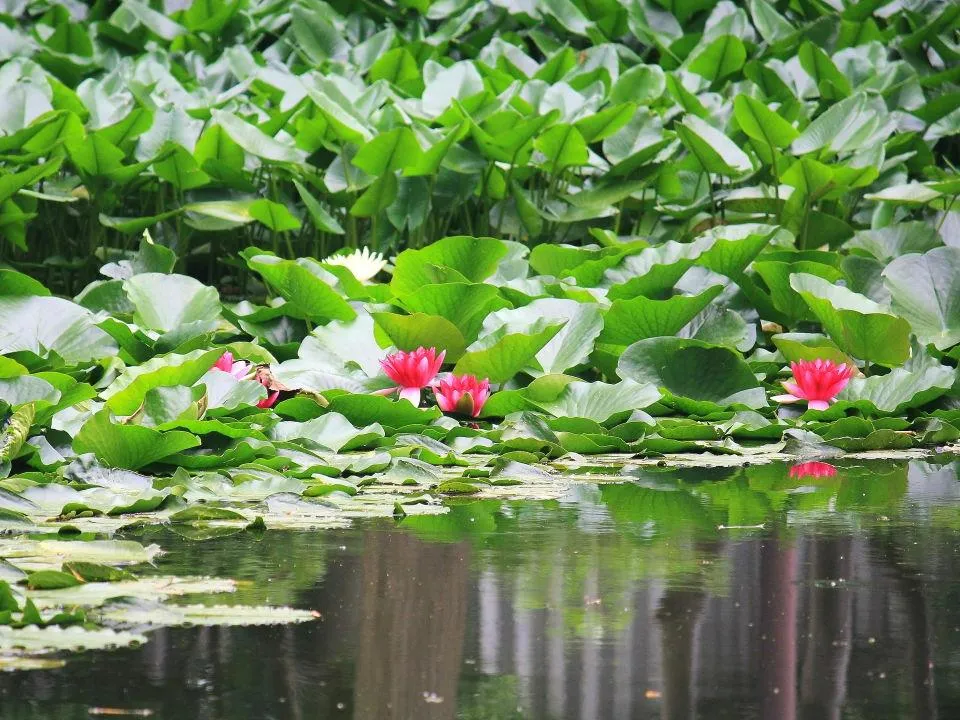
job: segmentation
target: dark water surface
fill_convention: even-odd
[[[61,669],[0,675],[0,718],[89,718],[89,707],[151,710],[153,718],[331,718],[415,720],[529,718],[611,719],[630,718],[720,718],[809,719],[960,718],[960,492],[956,464],[908,463],[840,466],[835,477],[792,477],[784,466],[708,471],[636,471],[625,484],[577,487],[564,502],[463,502],[448,516],[367,523],[345,531],[247,533],[198,543],[157,528],[141,537],[165,547],[160,572],[221,575],[246,581],[231,602],[286,604],[321,611],[323,620],[301,625],[259,628],[182,628],[154,631],[143,648],[76,655]]]

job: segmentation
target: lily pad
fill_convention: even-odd
[[[892,314],[870,299],[816,276],[801,273],[790,276],[790,286],[802,296],[827,333],[841,349],[860,359],[892,367],[899,365],[910,356],[910,327],[906,320]]]
[[[638,341],[625,350],[618,363],[618,373],[621,378],[662,388],[681,401],[689,400],[694,402],[687,409],[699,411],[739,406],[755,409],[767,406],[766,394],[753,373],[737,352],[725,347],[715,346],[695,340],[663,337]]]

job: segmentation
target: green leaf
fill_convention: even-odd
[[[46,296],[50,295],[50,291],[40,282],[24,274],[11,269],[4,268],[0,268],[0,295],[11,296]]]
[[[350,214],[356,217],[371,217],[376,215],[389,207],[397,197],[398,191],[398,181],[396,175],[392,173],[387,173],[372,183],[350,208]]]
[[[639,105],[650,105],[661,97],[666,89],[666,81],[664,72],[659,66],[639,64],[632,67],[622,74],[610,90],[609,102],[616,104],[635,103]],[[622,121],[621,126],[625,124],[629,118]],[[600,138],[593,138],[588,141],[592,142]],[[613,134],[614,130],[605,134]],[[581,123],[577,123],[578,129]]]
[[[44,163],[16,173],[8,172],[0,175],[0,202],[4,202],[10,199],[21,189],[30,187],[41,180],[57,172],[62,164],[62,158],[55,158]]]
[[[771,338],[777,348],[788,362],[801,361],[810,361],[818,359],[830,360],[836,363],[851,364],[852,362],[849,356],[844,352],[831,340],[823,335],[811,333],[783,333],[775,335]]]
[[[179,190],[190,190],[208,184],[211,179],[206,173],[202,171],[194,157],[181,146],[177,144],[168,143],[164,149],[169,151],[161,161],[154,163],[154,169],[158,176],[166,180]]]
[[[60,392],[50,383],[40,377],[29,375],[22,375],[14,378],[0,379],[0,400],[14,407],[28,403],[38,402],[45,403],[56,403],[60,397]]]
[[[140,634],[110,629],[86,629],[80,626],[72,626],[64,628],[53,626],[40,628],[33,624],[16,630],[8,626],[0,626],[0,650],[7,652],[16,649],[21,653],[25,652],[35,654],[55,652],[79,651],[141,645],[147,642],[147,638]],[[28,656],[21,657],[15,656],[14,668],[19,662],[28,660]],[[27,667],[32,667],[28,662]]]
[[[554,174],[558,174],[568,167],[586,165],[589,157],[588,149],[583,137],[575,126],[567,124],[558,124],[548,129],[535,140],[534,147],[546,156],[548,171]]]
[[[510,332],[535,330],[541,322],[563,323],[562,329],[535,356],[537,366],[524,368],[529,373],[535,375],[560,373],[586,363],[603,326],[603,322],[599,306],[593,303],[581,303],[574,300],[549,298],[535,300],[527,305],[516,309],[500,310],[489,315],[484,322],[484,332],[491,332],[502,326],[510,327]]]
[[[786,18],[779,13],[772,5],[765,0],[749,0],[748,5],[752,20],[762,38],[769,43],[773,43],[784,40],[792,36],[796,31]]]
[[[391,428],[402,428],[414,425],[429,425],[443,415],[436,407],[421,409],[416,408],[406,399],[395,400],[384,396],[353,394],[349,393],[330,398],[329,411],[341,414],[354,425],[360,427],[380,423]]]
[[[645,249],[637,254],[626,257],[621,264],[605,273],[604,279],[612,284],[607,296],[612,300],[636,297],[640,295],[655,296],[670,290],[703,253],[708,244],[704,242],[684,243],[669,240],[661,245]]]
[[[398,298],[399,302],[408,312],[439,316],[448,320],[458,328],[466,341],[471,342],[477,338],[485,317],[494,311],[508,306],[496,288],[490,285],[474,283],[445,283],[424,285],[414,292],[404,294]]]
[[[750,158],[725,135],[694,115],[687,115],[676,127],[677,133],[686,148],[694,155],[704,171],[714,174],[733,177],[749,172],[754,168]]]
[[[420,80],[420,72],[416,60],[407,48],[399,47],[388,51],[378,58],[369,69],[368,74],[370,81],[385,80],[395,85],[400,85]]]
[[[270,286],[286,299],[298,316],[317,321],[337,320],[346,321],[352,320],[357,314],[340,294],[321,278],[322,269],[312,261],[299,261],[285,260],[269,255],[254,254],[248,257],[247,263],[251,269],[259,273]],[[313,272],[310,268],[314,268],[318,272]]]
[[[766,396],[751,369],[735,351],[690,339],[660,337],[640,341],[628,347],[620,357],[617,371],[621,378],[644,384],[652,384],[667,391],[677,399],[687,399],[695,402],[687,409],[710,411],[714,409],[740,405],[755,409],[767,406]]]
[[[110,16],[110,23],[127,32],[132,29],[128,24],[130,17],[136,23],[141,24],[161,39],[170,41],[187,32],[185,28],[169,18],[163,13],[154,10],[146,4],[137,0],[123,0],[120,7]]]
[[[723,290],[722,286],[716,285],[695,296],[676,295],[666,300],[653,300],[643,296],[622,300],[614,300],[604,317],[603,331],[600,335],[599,342],[612,345],[627,346],[641,339],[674,335],[706,307]]]
[[[836,100],[850,96],[852,89],[849,82],[825,52],[812,42],[806,41],[800,47],[798,53],[800,64],[818,87],[822,96],[827,100]]]
[[[126,368],[101,394],[110,410],[119,415],[132,415],[140,408],[149,390],[157,387],[182,385],[191,386],[207,372],[221,356],[222,350],[197,350],[187,354],[169,354],[156,357],[139,365]]]
[[[31,402],[16,409],[7,422],[0,436],[0,467],[16,458],[28,436],[35,417],[35,407]]]
[[[801,155],[828,147],[837,152],[853,139],[879,122],[876,111],[868,107],[866,95],[862,92],[850,96],[832,105],[823,113],[815,118],[793,142],[790,149],[793,154]]]
[[[887,312],[882,306],[863,296],[813,275],[800,273],[790,276],[790,286],[801,295],[819,320],[825,331],[844,351],[858,358],[890,367],[894,367],[904,362],[910,355],[909,335],[910,327],[906,321]]]
[[[149,234],[145,234],[141,241],[137,252],[132,259],[105,264],[101,269],[101,274],[111,278],[124,279],[143,273],[149,273],[153,272],[167,274],[172,273],[176,262],[176,255],[168,248],[154,243]]]
[[[326,232],[334,234],[344,234],[344,229],[339,223],[313,196],[306,187],[296,180],[292,180],[316,228],[322,232]]]
[[[200,521],[221,520],[245,520],[245,517],[239,513],[225,508],[205,505],[199,506],[189,507],[174,513],[169,516],[168,520],[172,523],[191,523]]]
[[[117,147],[122,147],[146,132],[152,125],[154,117],[153,112],[144,107],[135,107],[121,119],[111,125],[98,129],[95,133]]]
[[[922,343],[932,343],[938,350],[945,350],[960,342],[960,249],[953,247],[939,247],[922,254],[908,254],[893,260],[882,273],[885,284],[891,293],[893,310],[906,319]]]
[[[231,138],[229,134],[219,125],[209,125],[201,134],[194,149],[194,158],[201,167],[209,160],[215,160],[228,167],[238,170],[242,170],[245,156],[243,148]]]
[[[378,177],[386,173],[407,169],[412,166],[416,165],[423,152],[412,131],[407,127],[400,127],[385,133],[378,135],[359,149],[351,162],[357,167],[373,176]]]
[[[776,226],[761,224],[745,223],[732,225],[723,225],[712,228],[698,237],[695,243],[704,247],[703,253],[698,260],[697,264],[736,280],[740,279],[742,272],[751,262],[779,234],[790,235]]]
[[[213,329],[220,314],[219,294],[216,289],[205,285],[190,276],[149,272],[135,275],[123,281],[124,290],[136,309],[134,319],[143,328],[164,332],[176,331],[186,325],[196,324],[207,329]]]
[[[634,98],[629,98],[626,102],[605,108],[596,113],[580,119],[575,122],[575,126],[582,136],[585,142],[592,143],[606,139],[619,131],[630,121],[637,109]]]
[[[333,321],[314,330],[312,336],[306,337],[298,352],[299,357],[320,366],[333,367],[337,366],[342,367],[348,363],[355,363],[369,376],[376,376],[380,371],[379,361],[384,357],[385,351],[376,343],[373,319],[367,312],[360,312],[355,319],[349,322]]]
[[[65,572],[54,570],[42,570],[30,573],[27,577],[27,587],[32,590],[54,590],[72,587],[82,584],[75,576]]]
[[[538,352],[561,330],[562,326],[558,324],[547,324],[542,322],[523,333],[511,333],[509,326],[505,325],[474,343],[459,360],[454,369],[455,374],[472,374],[481,379],[488,378],[491,383],[502,383],[507,381],[530,363]]]
[[[274,440],[283,441],[306,439],[335,452],[363,447],[376,439],[384,437],[384,430],[378,423],[359,429],[355,427],[343,416],[337,413],[331,412],[318,418],[301,423],[284,421],[277,424],[271,433]]]
[[[882,262],[887,263],[897,257],[911,253],[923,253],[936,247],[942,247],[943,243],[935,228],[923,221],[897,223],[886,227],[858,231],[845,245],[846,248],[864,251]]]
[[[468,122],[464,122],[452,128],[438,141],[425,151],[416,155],[415,159],[407,165],[403,173],[404,176],[427,176],[436,175],[439,171],[443,161],[454,145],[467,131]]]
[[[934,363],[912,371],[901,368],[896,368],[886,375],[863,378],[853,378],[839,395],[833,409],[842,411],[849,407],[854,407],[862,411],[874,414],[880,413],[901,414],[911,408],[923,406],[950,391],[956,380],[956,369]]]
[[[555,417],[587,418],[602,424],[615,415],[623,413],[629,413],[650,406],[661,398],[654,384],[638,384],[628,379],[615,384],[608,384],[600,382],[585,382],[577,381],[569,383],[555,399],[548,401],[529,400],[534,404]]]
[[[411,351],[421,347],[434,347],[439,351],[444,349],[447,353],[446,360],[453,363],[462,356],[466,349],[467,343],[457,326],[449,320],[443,317],[421,313],[414,313],[410,315],[401,315],[390,313],[372,313],[373,320],[387,335],[392,343],[400,350]]]
[[[804,273],[815,275],[833,283],[845,277],[841,271],[829,265],[807,261],[788,262],[774,261],[758,261],[753,264],[754,269],[768,287],[774,306],[791,320],[795,322],[803,320],[812,321],[816,319],[805,301],[790,285],[791,274]]]
[[[331,21],[329,14],[319,7],[311,7],[295,4],[291,9],[291,27],[297,42],[297,49],[305,53],[312,64],[319,66],[329,59],[345,57],[350,46]]]
[[[500,261],[507,253],[507,246],[499,240],[487,237],[454,236],[444,238],[422,249],[406,249],[397,256],[391,288],[398,297],[418,291],[421,286],[439,282],[437,268],[449,268],[466,281],[481,282],[494,273]]]
[[[300,221],[284,205],[265,199],[258,199],[249,205],[249,211],[251,216],[273,231],[280,232],[299,230],[301,226]]]
[[[225,131],[231,139],[247,152],[263,159],[276,162],[299,163],[305,159],[305,153],[290,145],[285,144],[266,134],[257,127],[246,122],[229,112],[216,109],[212,109],[211,114],[212,120]]]
[[[747,56],[745,46],[739,38],[733,35],[726,34],[718,37],[701,49],[693,53],[687,68],[691,71],[713,82],[738,72],[743,66]]]
[[[71,160],[77,168],[88,175],[96,177],[104,176],[108,173],[121,167],[125,154],[117,147],[101,136],[94,134],[88,138],[75,140],[66,146]]]
[[[200,440],[192,434],[180,431],[173,431],[164,433],[142,426],[116,424],[111,422],[109,410],[104,409],[92,416],[83,426],[74,440],[74,448],[78,453],[93,452],[99,460],[109,466],[135,470],[173,454],[200,445]]]
[[[772,111],[762,102],[746,95],[738,95],[734,100],[734,115],[740,128],[748,137],[769,147],[784,148],[791,144],[798,135],[798,131],[778,114]]]
[[[319,615],[313,611],[283,607],[238,605],[220,605],[198,604],[194,605],[144,604],[133,604],[113,605],[100,612],[99,617],[110,622],[134,626],[175,627],[202,627],[206,626],[223,627],[289,624],[312,621]]]
[[[41,357],[54,353],[68,363],[79,363],[115,355],[117,348],[110,336],[95,326],[90,312],[80,306],[60,298],[29,296],[0,296],[0,354],[27,351]]]

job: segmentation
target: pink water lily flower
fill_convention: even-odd
[[[837,473],[837,468],[828,463],[815,461],[811,461],[792,466],[789,470],[789,477],[797,479],[807,477],[819,478],[824,477],[834,477]]]
[[[437,354],[435,347],[427,349],[419,346],[416,350],[409,352],[399,351],[390,355],[380,363],[387,376],[397,384],[399,391],[399,397],[407,399],[415,406],[419,406],[421,390],[429,386],[441,368],[445,355],[445,350]]]
[[[479,380],[473,375],[452,375],[440,380],[433,387],[438,405],[443,412],[455,412],[477,418],[490,395],[490,383],[488,379]]]
[[[218,359],[213,368],[220,370],[229,374],[238,380],[243,380],[249,375],[252,369],[252,364],[241,360],[235,361],[231,352],[227,351]],[[270,392],[268,387],[268,396],[257,403],[257,407],[264,409],[272,408],[279,398],[279,391]],[[266,388],[266,383],[258,379]]]
[[[854,366],[822,359],[810,361],[791,362],[793,381],[781,382],[788,394],[774,396],[773,400],[782,403],[790,403],[805,400],[809,409],[826,410],[848,383],[855,370]]]
[[[235,361],[231,352],[227,351],[215,363],[214,368],[226,372],[239,380],[243,380],[251,369],[250,364],[244,361]]]

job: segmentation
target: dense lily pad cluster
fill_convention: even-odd
[[[959,129],[955,6],[943,0],[824,2],[613,0],[413,0],[391,3],[309,0],[130,0],[90,3],[37,1],[0,5],[0,88],[5,106],[0,118],[0,252],[76,292],[104,260],[122,260],[144,228],[180,255],[181,268],[245,295],[249,275],[230,258],[245,246],[268,246],[277,254],[325,258],[344,246],[388,253],[453,234],[492,235],[528,243],[598,243],[596,261],[579,272],[597,273],[634,242],[687,242],[714,224],[779,223],[793,234],[799,254],[771,258],[755,272],[778,302],[761,308],[766,319],[812,319],[787,279],[793,269],[833,282],[846,274],[852,289],[885,303],[876,275],[900,249],[929,250],[931,228],[904,222],[951,206],[960,186],[947,160]],[[840,247],[865,227],[910,239],[859,239],[864,254],[840,266],[811,250]],[[375,273],[382,257],[355,258],[352,270],[360,281]],[[927,316],[923,334],[933,338],[944,331]]]
[[[912,316],[801,271],[788,275],[796,297],[816,319],[776,325],[743,304],[743,285],[775,305],[755,268],[792,253],[793,237],[779,225],[741,224],[709,229],[689,244],[635,245],[612,256],[599,249],[556,244],[534,247],[487,237],[454,236],[397,256],[388,282],[359,282],[342,266],[326,266],[310,258],[287,260],[249,247],[242,255],[271,291],[265,304],[220,302],[217,289],[175,272],[169,251],[145,238],[123,277],[95,281],[72,302],[49,295],[15,294],[0,298],[2,371],[0,398],[9,409],[2,456],[5,472],[18,471],[23,483],[45,482],[46,472],[82,482],[100,468],[201,473],[202,478],[258,478],[303,489],[337,477],[336,489],[359,486],[364,476],[407,472],[440,482],[435,468],[482,464],[500,454],[526,462],[565,455],[616,452],[650,454],[708,450],[749,455],[752,444],[784,442],[785,434],[854,451],[943,444],[958,438],[953,348],[923,342]],[[188,473],[152,495],[147,511],[190,495],[198,478]],[[777,407],[782,399],[806,399],[808,410]],[[946,306],[960,301],[947,287],[937,295]],[[107,513],[126,507],[119,501],[90,508]],[[6,270],[12,288],[28,278]],[[945,255],[960,251],[942,245],[927,252]],[[792,395],[774,394],[781,381]]]

